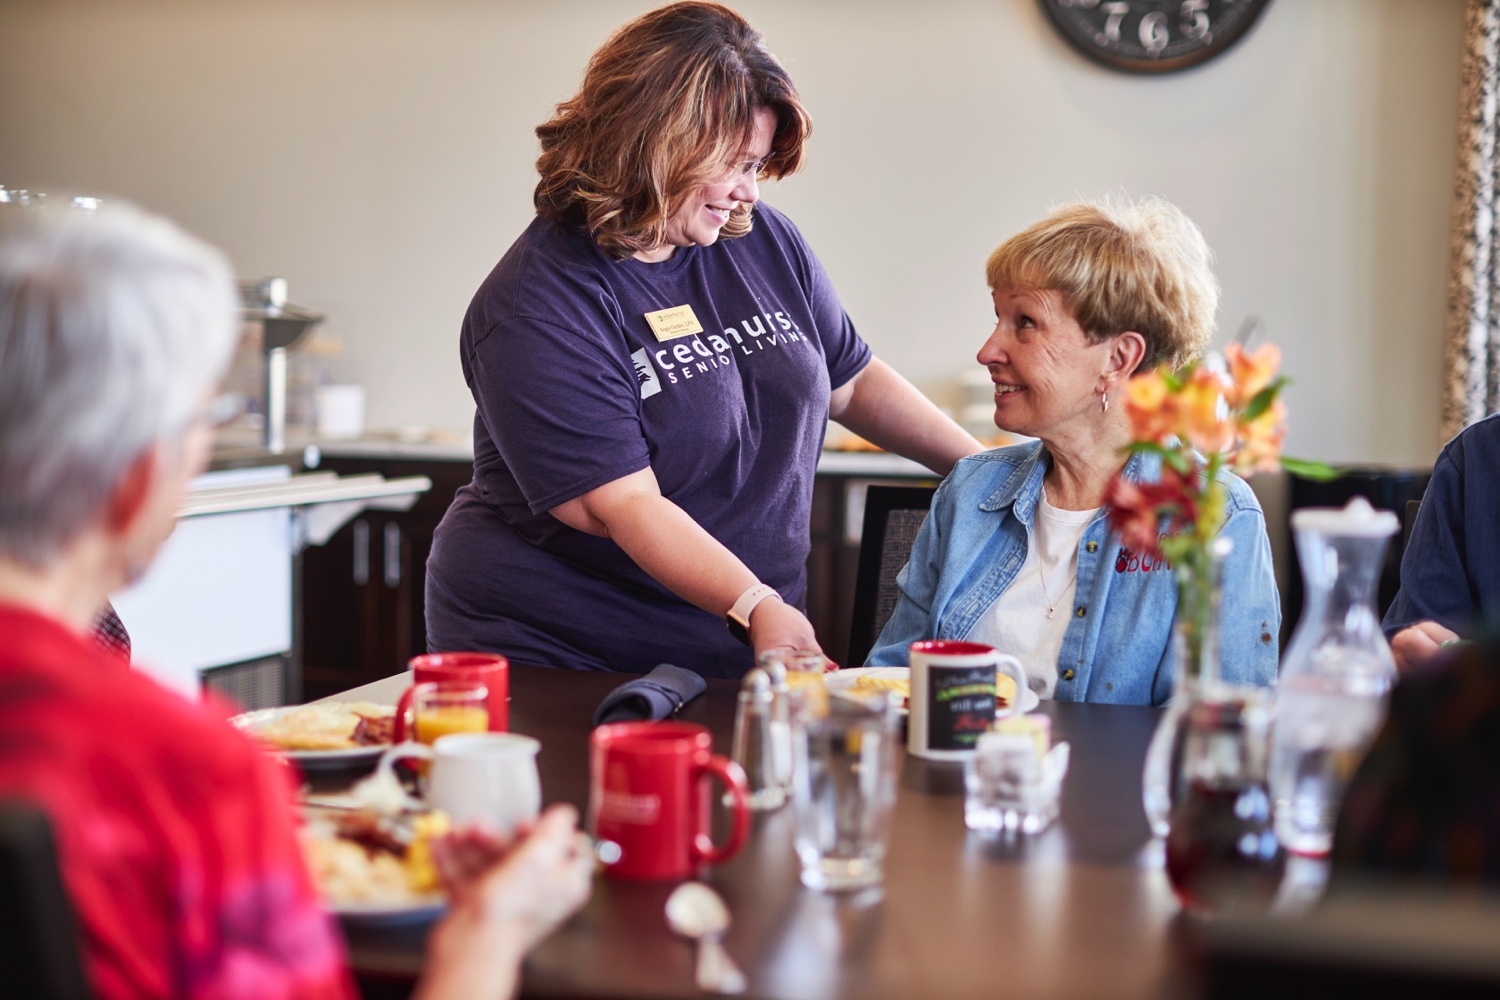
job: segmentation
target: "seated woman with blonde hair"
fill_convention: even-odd
[[[1219,292],[1201,231],[1179,210],[1161,199],[1119,199],[1065,206],[1001,245],[990,257],[986,271],[998,323],[977,355],[995,384],[995,422],[1002,430],[1039,439],[962,458],[939,489],[899,582],[900,600],[867,661],[875,665],[904,664],[910,642],[936,638],[984,642],[1021,659],[1034,691],[1057,700],[1162,705],[1172,694],[1171,633],[1177,595],[1170,565],[1131,553],[1108,528],[1105,503],[1107,485],[1120,470],[1131,481],[1154,481],[1160,473],[1158,458],[1125,455],[1132,431],[1121,399],[1128,379],[1161,366],[1176,369],[1201,355],[1213,332]],[[1224,471],[1227,501],[1222,535],[1234,544],[1223,568],[1223,676],[1234,683],[1267,684],[1275,677],[1280,612],[1264,518],[1246,483]]]

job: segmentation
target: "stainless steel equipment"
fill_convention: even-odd
[[[265,370],[264,392],[265,414],[263,445],[268,452],[280,454],[286,451],[287,351],[304,339],[312,327],[323,321],[324,315],[290,304],[287,300],[287,282],[284,278],[270,277],[258,279],[240,279],[239,286],[243,317],[247,323],[255,323],[261,327]]]

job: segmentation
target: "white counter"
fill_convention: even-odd
[[[134,662],[168,687],[197,698],[203,670],[288,654],[293,644],[292,556],[307,544],[323,544],[341,525],[367,507],[404,510],[432,485],[426,476],[387,480],[378,475],[343,477],[328,472],[293,476],[285,465],[207,473],[194,481],[178,513],[178,525],[143,578],[110,598],[131,637]]]
[[[818,474],[868,477],[921,478],[942,478],[921,464],[897,455],[885,452],[860,452],[824,450],[821,455],[817,467]]]
[[[418,440],[403,439],[394,434],[376,434],[354,439],[320,439],[288,431],[288,451],[300,455],[306,447],[313,446],[325,458],[359,458],[419,461],[473,461],[473,449],[471,439],[448,432],[435,433],[429,438]],[[933,477],[932,472],[916,462],[885,452],[825,450],[821,453],[817,469],[818,474],[887,477]],[[227,446],[239,444],[242,450],[253,450],[257,442],[226,437],[221,443]]]

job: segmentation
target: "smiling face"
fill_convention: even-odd
[[[654,250],[635,253],[637,258],[651,263],[669,259],[676,247],[709,246],[718,240],[720,231],[736,207],[754,205],[759,197],[757,178],[771,152],[776,126],[776,116],[766,108],[755,111],[751,141],[719,179],[692,192],[667,223],[665,243]]]
[[[1103,415],[1099,394],[1104,376],[1110,371],[1112,342],[1090,343],[1082,328],[1065,307],[1059,292],[1026,288],[998,288],[991,291],[998,323],[976,357],[988,370],[995,387],[995,424],[1004,431],[1041,438],[1047,442],[1097,425]]]

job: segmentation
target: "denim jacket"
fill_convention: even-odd
[[[1026,559],[1035,511],[1048,463],[1040,441],[985,452],[961,460],[937,492],[909,560],[897,578],[900,594],[894,613],[877,640],[867,662],[872,665],[904,665],[910,642],[929,638],[962,639],[1014,579]],[[1173,681],[1171,633],[1176,603],[1175,577],[1166,560],[1131,552],[1110,532],[1102,509],[1080,538],[1074,605],[1059,657],[1055,697],[1060,700],[1161,706],[1171,697]],[[1222,676],[1233,683],[1267,685],[1276,675],[1281,614],[1265,523],[1256,498],[1244,481],[1226,471],[1220,476],[1228,491],[1223,535],[1234,543],[1222,569]],[[1136,455],[1125,466],[1125,476],[1135,481],[1153,481],[1159,474],[1159,458]]]

